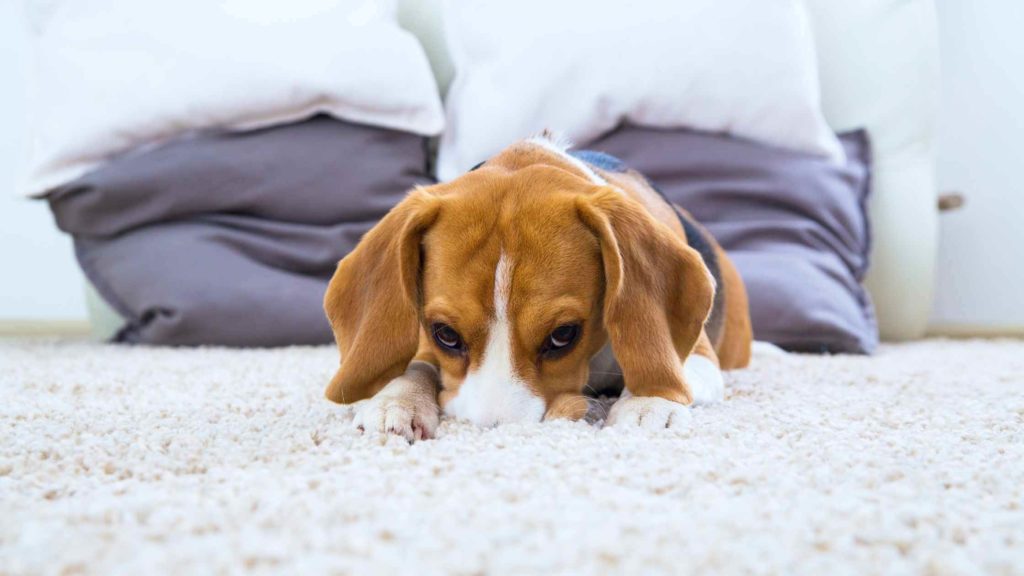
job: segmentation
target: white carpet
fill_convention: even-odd
[[[330,347],[255,351],[145,349],[69,343],[0,341],[0,573],[180,574],[222,572],[481,574],[635,573],[856,574],[1024,574],[1024,342],[934,342],[884,347],[876,358],[757,355],[752,369],[727,376],[727,402],[695,411],[692,430],[681,434],[628,432],[580,423],[517,425],[485,430],[446,421],[438,439],[409,446],[399,438],[382,443],[351,430],[351,410],[321,399],[337,357]]]

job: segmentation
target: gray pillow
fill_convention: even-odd
[[[334,339],[321,307],[324,290],[336,265],[371,227],[415,185],[429,183],[425,138],[412,134],[346,123],[322,116],[304,122],[252,132],[205,134],[121,159],[53,191],[48,198],[59,228],[73,235],[76,255],[89,281],[126,321],[114,340],[147,344],[261,346],[327,343]]]
[[[205,134],[116,161],[52,192],[48,199],[59,226],[74,236],[77,256],[89,280],[126,321],[115,340],[150,344],[264,346],[332,342],[332,335],[321,308],[323,292],[338,260],[351,250],[363,234],[416,184],[429,183],[425,139],[414,135],[317,117],[304,122],[247,133]],[[821,159],[710,134],[625,127],[589,146],[615,155],[648,175],[671,199],[693,212],[731,253],[748,285],[756,336],[795,350],[870,352],[877,340],[870,302],[860,283],[867,265],[868,233],[863,204],[868,190],[868,143],[862,132],[842,136],[850,162],[836,167]]]
[[[840,135],[848,161],[839,166],[824,158],[792,152],[726,136],[682,130],[662,130],[625,126],[586,146],[621,158],[627,165],[645,174],[671,200],[689,211],[703,223],[729,253],[747,284],[755,338],[797,351],[870,353],[878,343],[876,320],[870,298],[862,283],[867,268],[871,242],[866,203],[870,188],[870,144],[863,130]]]

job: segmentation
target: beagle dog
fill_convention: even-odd
[[[689,405],[722,400],[724,392],[720,369],[742,368],[749,362],[752,338],[746,292],[738,272],[711,236],[684,211],[668,202],[644,177],[608,154],[570,151],[545,135],[515,144],[454,181],[416,189],[382,219],[338,265],[323,302],[341,354],[340,367],[326,389],[326,398],[343,404],[363,401],[353,422],[362,430],[400,435],[412,441],[433,436],[441,412],[485,427],[508,422],[583,418],[589,406],[585,392],[622,393],[607,415],[607,424],[661,428],[685,425]]]

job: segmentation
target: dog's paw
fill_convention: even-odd
[[[629,396],[621,398],[612,406],[606,422],[608,426],[633,427],[639,427],[652,430],[665,429],[679,429],[689,426],[692,416],[689,408],[683,404],[658,397]]]
[[[696,354],[691,354],[684,363],[684,374],[691,393],[694,405],[705,405],[720,402],[724,399],[724,380],[720,368],[707,357]]]
[[[373,397],[357,407],[353,421],[354,426],[365,433],[374,434],[389,434],[401,436],[410,442],[432,438],[439,424],[439,407],[433,395],[425,392],[415,383],[401,377],[392,381]]]

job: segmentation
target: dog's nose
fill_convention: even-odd
[[[480,407],[481,409],[471,412],[468,419],[476,425],[483,428],[493,428],[506,423],[514,422],[518,420],[513,414],[502,411],[494,410],[495,407]]]
[[[467,407],[470,408],[457,416],[465,419],[482,428],[493,428],[500,425],[521,422],[535,422],[541,420],[530,411],[522,411],[513,406],[490,405],[485,404]]]

